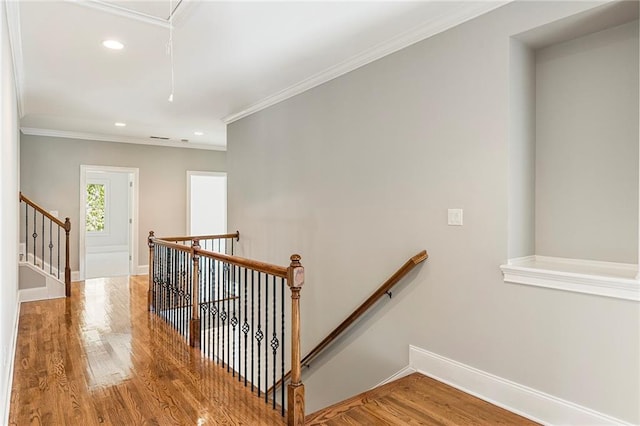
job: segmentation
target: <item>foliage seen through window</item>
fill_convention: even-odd
[[[87,184],[86,213],[86,231],[91,232],[103,232],[105,229],[105,184]]]

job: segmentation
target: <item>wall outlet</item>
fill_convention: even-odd
[[[461,209],[448,209],[448,225],[453,226],[462,226],[463,224],[463,210]]]

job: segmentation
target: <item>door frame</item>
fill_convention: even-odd
[[[132,189],[129,193],[129,215],[131,222],[129,229],[129,274],[134,275],[138,273],[138,217],[139,207],[138,203],[139,195],[139,168],[109,166],[87,165],[80,165],[79,214],[79,223],[78,227],[79,235],[79,280],[85,280],[86,258],[86,195],[87,173],[92,172],[105,172],[128,173],[130,178],[129,182]]]
[[[191,176],[222,176],[227,177],[227,172],[196,171],[191,171],[187,170],[186,187],[186,235],[190,237],[191,221]],[[228,215],[227,216],[228,202],[225,208],[225,229],[227,229],[227,225]],[[225,191],[228,195],[228,186]]]

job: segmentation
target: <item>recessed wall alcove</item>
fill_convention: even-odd
[[[506,282],[540,286],[640,301],[640,283],[638,271],[639,243],[639,84],[638,1],[622,1],[608,4],[557,22],[516,35],[510,41],[509,182],[508,228],[508,262],[502,268]]]

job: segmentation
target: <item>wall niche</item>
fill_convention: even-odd
[[[639,245],[639,128],[639,84],[638,1],[619,1],[516,35],[510,41],[509,192],[508,219],[508,263],[501,266],[506,282],[540,286],[640,301],[640,283],[638,271]]]

